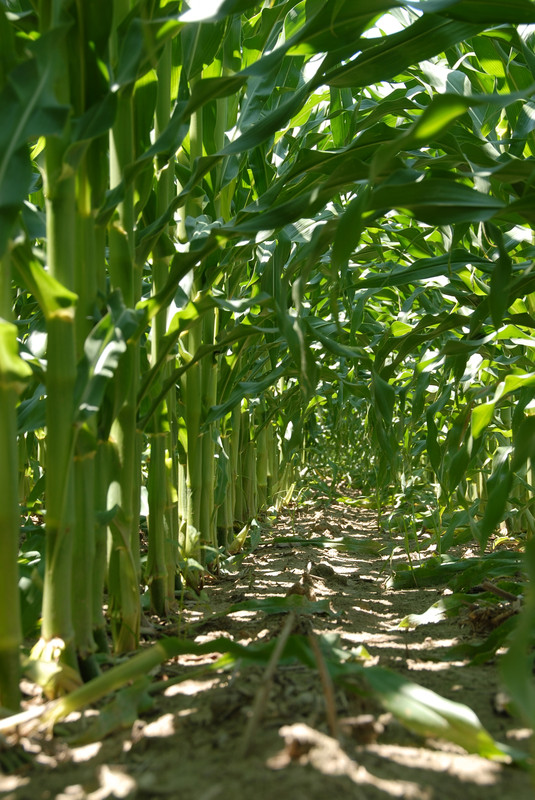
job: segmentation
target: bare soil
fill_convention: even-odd
[[[42,730],[18,742],[31,756],[31,762],[0,778],[0,799],[9,800],[104,800],[108,798],[190,798],[194,800],[239,800],[253,797],[259,800],[323,800],[327,797],[367,799],[462,800],[533,800],[535,790],[528,774],[521,769],[465,753],[461,748],[443,741],[424,740],[407,731],[370,698],[335,687],[332,704],[318,669],[288,662],[278,664],[259,725],[245,742],[248,721],[265,683],[265,666],[235,667],[231,670],[201,671],[217,657],[187,655],[164,664],[153,679],[169,681],[169,687],[155,695],[153,707],[100,741],[74,745],[71,736],[83,734],[100,712],[93,708],[57,726],[52,737]],[[235,566],[205,586],[200,599],[187,599],[180,615],[180,634],[202,643],[223,635],[245,645],[280,637],[286,616],[247,610],[213,617],[241,600],[304,592],[329,602],[332,613],[307,615],[305,625],[316,637],[327,632],[339,635],[342,648],[365,647],[370,656],[365,663],[388,668],[448,698],[470,705],[493,738],[529,750],[531,732],[497,709],[495,699],[500,687],[495,662],[470,667],[464,662],[439,660],[456,642],[473,639],[479,634],[457,618],[401,630],[398,623],[409,613],[422,613],[443,594],[444,587],[395,590],[386,587],[393,563],[407,558],[402,545],[377,530],[375,514],[338,501],[329,505],[282,511],[269,527],[254,551],[236,559]],[[351,536],[363,549],[350,552],[339,547],[342,536]],[[177,635],[177,623],[153,624],[166,635]],[[328,708],[336,713],[337,737],[329,724]],[[195,675],[176,685],[172,678],[190,672]],[[312,562],[311,577],[302,576]]]

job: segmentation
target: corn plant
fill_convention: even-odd
[[[234,541],[234,529],[287,496],[309,451],[326,440],[315,462],[336,481],[341,473],[340,450],[359,451],[360,475],[346,462],[342,472],[373,485],[381,521],[385,503],[412,503],[421,492],[444,550],[452,542],[459,519],[484,550],[492,533],[502,521],[519,533],[532,534],[533,349],[532,203],[534,61],[532,56],[534,5],[526,0],[495,6],[481,0],[367,0],[363,3],[225,0],[207,14],[179,0],[92,2],[1,0],[0,98],[7,117],[0,136],[0,197],[2,433],[2,471],[9,496],[2,609],[15,606],[19,467],[16,415],[21,459],[36,439],[45,460],[23,477],[33,482],[25,496],[40,496],[43,475],[46,542],[42,625],[33,660],[60,662],[51,694],[60,694],[98,671],[95,652],[105,647],[104,598],[116,653],[137,648],[141,619],[140,590],[147,586],[153,611],[163,616],[173,609],[177,570],[194,590]],[[20,622],[0,617],[0,702],[15,708]],[[148,496],[148,551],[146,563],[140,553],[141,494]],[[37,334],[47,334],[44,355],[39,351]]]

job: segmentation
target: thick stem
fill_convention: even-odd
[[[107,564],[107,536],[106,525],[98,517],[98,512],[104,513],[107,506],[107,494],[109,482],[108,467],[109,462],[113,457],[113,448],[109,442],[98,442],[95,460],[95,507],[96,511],[95,520],[95,546],[92,576],[93,580],[92,601],[92,620],[93,636],[99,652],[108,652],[108,643],[106,629],[106,623],[103,612],[103,596],[106,582]]]
[[[266,507],[268,496],[267,484],[268,482],[268,462],[267,439],[267,429],[263,422],[262,415],[258,414],[257,423],[260,423],[260,429],[256,437],[257,447],[256,474],[258,507],[262,510]]]
[[[232,501],[234,519],[241,524],[245,520],[243,497],[242,481],[241,436],[241,421],[242,419],[241,408],[238,404],[232,411],[231,420],[231,435],[230,458],[231,479],[233,496]]]
[[[120,519],[112,529],[108,579],[110,617],[112,621],[112,633],[116,652],[126,652],[136,649],[138,643],[141,614],[138,584],[137,557],[139,553],[139,541],[135,550],[132,543],[133,530],[138,534],[137,505],[134,501],[134,493],[140,491],[136,473],[139,466],[137,459],[136,424],[135,404],[125,402],[112,425],[111,438],[115,451],[114,458],[115,471],[109,474],[116,476],[109,485],[107,506],[110,510],[116,506],[120,509]],[[116,377],[119,385],[128,385],[133,380],[135,349],[130,349],[124,355]]]
[[[187,446],[186,503],[187,514],[186,519],[186,530],[183,553],[186,564],[189,558],[200,563],[201,555],[201,508],[202,486],[202,454],[200,424],[201,426],[201,405],[199,401],[201,394],[201,376],[199,363],[195,363],[183,376],[182,391],[185,407],[185,415]],[[197,322],[188,333],[186,338],[188,350],[191,355],[195,353],[202,342],[202,322]],[[201,577],[197,568],[186,566],[186,580],[195,587],[199,586]]]
[[[74,305],[53,311],[47,318],[47,399],[46,414],[47,436],[46,463],[46,561],[43,596],[42,640],[34,650],[34,656],[47,658],[52,654],[64,649],[61,659],[72,667],[76,666],[72,617],[71,589],[72,585],[72,542],[75,519],[73,468],[74,442],[74,393],[76,377],[75,316]],[[62,176],[62,169],[65,141],[50,136],[46,142],[45,154],[46,158],[45,191],[47,214],[47,251],[50,274],[68,289],[74,287],[74,268],[76,252],[75,203],[75,182],[73,176]]]
[[[173,451],[166,403],[162,401],[155,415],[154,430],[151,445],[148,485],[149,523],[149,542],[146,580],[150,588],[152,608],[161,616],[167,613],[169,601],[174,600],[174,580],[176,556],[167,544],[173,522],[169,511],[166,454]],[[155,127],[155,136],[159,135],[169,122],[171,111],[171,74],[172,70],[171,45],[167,44],[158,63],[158,88]],[[172,166],[166,164],[159,170],[156,191],[156,215],[161,215],[167,210],[173,190]],[[162,343],[166,332],[167,308],[162,308],[154,318],[151,335],[151,363],[154,367],[163,357]],[[157,293],[165,286],[168,275],[168,261],[165,255],[157,252],[153,265],[153,294]],[[162,381],[169,373],[168,365],[164,361],[152,390],[157,397],[161,391]],[[168,580],[171,574],[173,581],[173,591]],[[172,403],[173,397],[169,392],[169,399]]]
[[[151,600],[151,605],[155,612],[163,617],[167,612],[167,574],[166,551],[165,545],[167,533],[166,517],[167,495],[167,486],[165,460],[166,450],[166,432],[154,436],[151,441],[151,459],[149,467],[148,484],[149,516],[148,522],[149,534],[147,569],[146,579],[150,590]]]
[[[200,525],[202,544],[214,549],[217,549],[217,541],[214,496],[215,481],[213,423],[202,435],[202,469],[201,512]],[[216,404],[217,392],[217,365],[211,357],[206,357],[201,361],[202,403],[203,417]],[[203,344],[214,344],[217,331],[218,318],[216,312],[206,312],[203,322]],[[212,549],[212,553],[204,551],[203,556],[205,560],[212,561],[214,554]]]
[[[17,343],[15,326],[6,319],[11,315],[10,270],[9,255],[5,254],[0,264],[0,484],[3,488],[3,501],[0,505],[0,562],[2,566],[2,579],[0,583],[0,705],[15,711],[19,708],[20,699],[19,684],[20,672],[19,651],[22,640],[18,582],[18,551],[20,520],[20,512],[18,502],[18,460],[16,407],[19,391],[24,379],[24,362],[17,363]],[[10,363],[5,354],[10,350],[15,359],[15,364]],[[20,372],[19,381],[13,370]]]
[[[117,474],[108,491],[108,509],[116,505],[121,509],[120,517],[111,534],[112,543],[109,564],[109,600],[115,651],[122,652],[135,649],[138,643],[141,613],[138,584],[139,576],[139,542],[140,448],[138,443],[136,397],[139,372],[138,342],[129,342],[115,378],[117,414],[112,425],[110,438],[116,449]],[[134,194],[131,186],[125,190],[124,198],[109,226],[109,267],[113,287],[120,289],[126,306],[133,309],[140,296],[141,274],[134,262]],[[110,135],[110,184],[112,188],[121,182],[126,168],[135,158],[132,90],[130,86],[119,93],[116,120]],[[130,9],[130,0],[118,0],[114,5],[114,30],[110,44],[112,62],[116,62],[119,49],[117,27]]]
[[[0,560],[2,564],[2,579],[0,583],[0,705],[13,710],[18,710],[20,701],[19,682],[20,673],[19,650],[22,641],[18,581],[18,544],[20,520],[20,513],[17,501],[17,466],[18,458],[16,442],[16,412],[17,392],[4,383],[4,376],[0,373],[0,479],[5,498],[0,506],[0,526],[2,533],[0,540]],[[5,323],[0,321],[0,327],[4,327]]]
[[[94,591],[96,594],[96,602],[102,604],[103,584],[96,585],[93,574],[95,563],[96,540],[95,497],[95,461],[97,434],[96,416],[89,420],[77,441],[74,465],[74,486],[76,509],[76,524],[74,530],[73,571],[73,621],[77,656],[84,678],[90,678],[99,672],[92,656],[97,648],[93,634]],[[98,275],[103,261],[104,251],[99,249],[99,239],[96,234],[92,208],[92,184],[87,163],[85,158],[78,172],[76,186],[77,212],[76,262],[75,285],[78,296],[76,320],[76,341],[78,358],[82,356],[85,341],[93,326],[93,316],[97,298]]]
[[[64,311],[48,320],[47,423],[46,482],[47,515],[46,520],[46,560],[43,596],[42,635],[44,643],[59,639],[65,643],[66,660],[72,667],[75,663],[71,597],[72,591],[72,540],[75,517],[73,470],[73,429],[72,420],[74,415],[73,398],[75,379],[74,314]]]
[[[95,515],[94,511],[95,489],[94,450],[87,453],[81,452],[75,457],[74,472],[76,512],[78,521],[75,527],[73,541],[73,620],[77,657],[84,678],[88,679],[99,673],[92,657],[97,648],[93,635],[93,594],[94,586],[93,569],[95,561]]]

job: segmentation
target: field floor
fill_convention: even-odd
[[[184,798],[191,800],[320,800],[328,798],[439,800],[533,800],[534,787],[526,770],[470,754],[448,741],[420,738],[398,722],[365,687],[365,680],[332,685],[323,673],[324,656],[308,664],[282,657],[269,680],[267,663],[236,663],[228,669],[211,669],[219,654],[180,655],[153,672],[160,689],[152,694],[153,706],[137,713],[135,706],[116,711],[121,727],[115,730],[107,697],[98,705],[57,725],[53,736],[41,730],[19,731],[17,747],[32,755],[30,763],[0,777],[0,798],[17,800],[102,800],[106,798]],[[484,633],[474,628],[478,598],[457,618],[401,629],[398,623],[409,614],[422,613],[443,596],[444,586],[395,590],[388,585],[393,566],[407,558],[402,541],[394,542],[378,531],[375,515],[348,502],[337,502],[284,511],[270,523],[253,552],[238,555],[215,579],[207,581],[199,599],[185,597],[178,621],[169,624],[150,617],[145,638],[147,646],[161,635],[182,637],[203,644],[223,636],[250,647],[296,633],[312,652],[325,648],[321,637],[330,633],[329,642],[347,655],[349,664],[386,668],[451,700],[468,705],[494,739],[528,751],[530,732],[501,708],[496,661],[469,667],[464,661],[443,659],[457,642],[474,641]],[[279,614],[249,608],[227,612],[238,603],[299,595],[314,604]],[[431,554],[432,538],[420,545],[420,557]],[[28,695],[27,704],[40,702]]]

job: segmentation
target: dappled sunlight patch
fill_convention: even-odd
[[[469,783],[479,786],[489,786],[495,784],[500,773],[500,765],[482,758],[460,752],[455,754],[433,752],[423,748],[408,747],[391,744],[373,744],[368,746],[367,750],[388,761],[407,769],[419,770],[427,770],[440,774],[447,774],[458,778],[461,783]],[[460,785],[458,790],[463,791]],[[440,795],[436,794],[437,800]]]
[[[176,713],[177,718],[183,718],[192,716],[198,713],[199,708],[195,706],[181,709]]]
[[[219,677],[208,677],[202,680],[185,680],[179,683],[173,684],[164,690],[164,694],[169,697],[177,695],[194,696],[202,692],[207,691],[219,682]]]
[[[159,738],[173,735],[176,731],[175,715],[171,713],[167,713],[146,724],[143,729],[144,736],[151,738]]]
[[[433,649],[438,648],[449,648],[454,646],[458,642],[458,638],[449,638],[437,639],[430,637],[426,637],[422,642],[412,641],[410,645],[410,650],[416,650],[427,651],[432,647]],[[451,664],[453,662],[447,662]]]
[[[364,639],[369,647],[373,649],[377,648],[380,649],[384,648],[390,650],[407,652],[407,644],[400,638],[395,638],[379,633],[368,632],[365,634],[359,636],[360,640]]]
[[[89,761],[97,756],[101,750],[103,744],[100,740],[99,742],[93,742],[89,744],[72,748],[72,759],[74,763],[80,763]]]
[[[440,672],[442,671],[446,673],[448,669],[452,666],[460,667],[465,665],[465,662],[460,661],[456,662],[449,662],[447,663],[428,660],[423,661],[407,658],[406,664],[411,670],[416,672],[421,671]]]
[[[0,791],[4,794],[16,791],[23,788],[30,782],[30,777],[19,775],[12,775],[2,775],[0,778]],[[11,797],[16,798],[15,793]]]
[[[343,776],[353,783],[363,787],[375,787],[387,796],[405,798],[412,800],[431,800],[432,794],[414,782],[399,779],[389,780],[375,775],[346,752],[337,740],[303,723],[298,724],[283,726],[279,732],[285,742],[285,748],[266,761],[268,768],[276,770],[284,769],[291,765],[309,767],[326,776]]]
[[[137,786],[136,782],[128,773],[126,767],[104,764],[99,768],[98,776],[100,788],[88,794],[88,800],[105,800],[110,797],[121,799],[127,797],[136,791]],[[66,800],[68,796],[61,799]]]
[[[528,728],[520,728],[516,729],[512,729],[506,732],[506,738],[513,741],[518,742],[525,744],[528,744],[532,741],[534,734],[532,730]]]
[[[379,597],[375,596],[366,601],[369,605],[369,607],[364,605],[362,606],[361,610],[371,610],[376,611],[377,607],[392,608],[393,604],[391,601],[384,597]],[[352,606],[356,609],[357,609],[357,606]]]
[[[242,621],[256,619],[256,614],[252,611],[242,610],[240,611],[230,612],[228,616],[231,616],[238,621]]]

